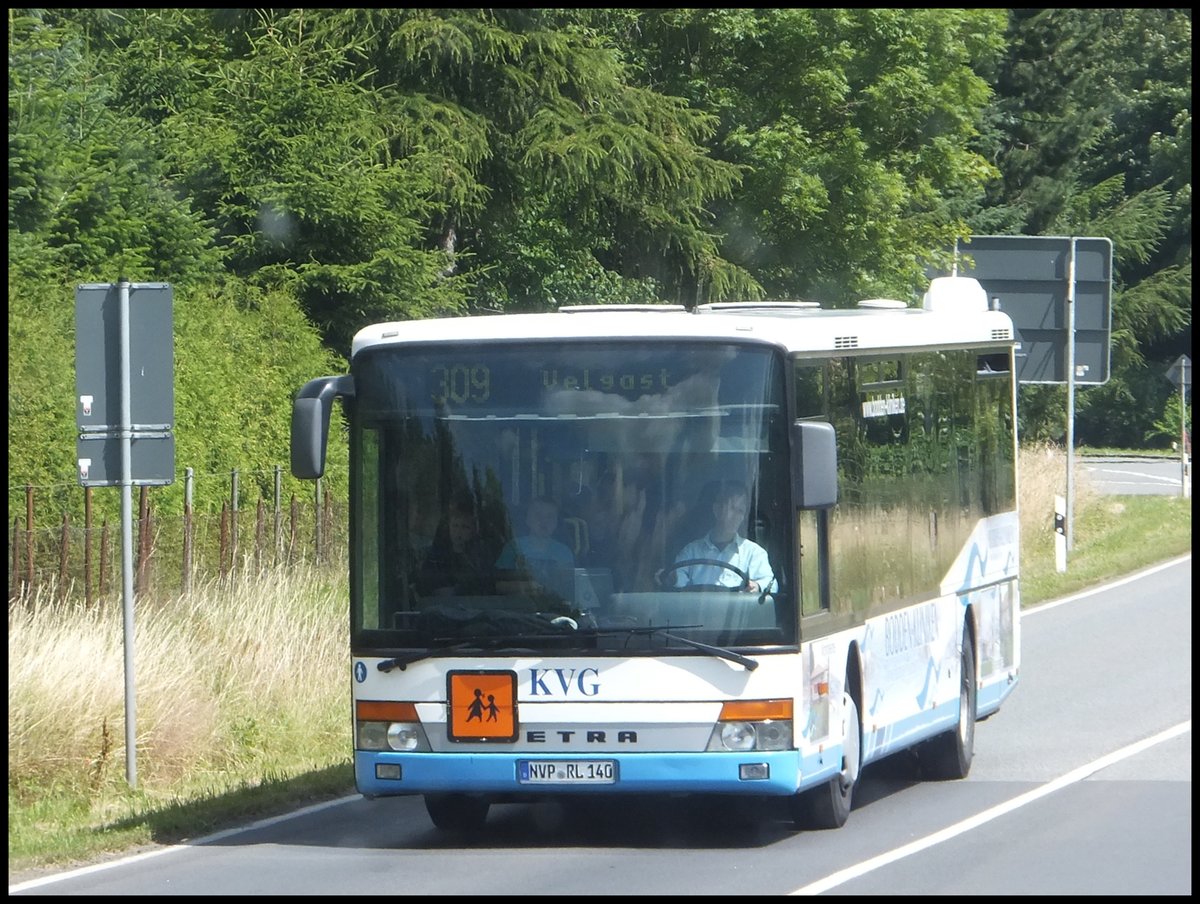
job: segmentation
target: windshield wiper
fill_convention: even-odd
[[[404,654],[381,661],[376,665],[379,670],[385,672],[398,668],[402,671],[410,664],[435,656],[451,653],[467,651],[478,652],[487,649],[495,650],[505,643],[568,639],[573,636],[590,637],[611,635],[654,634],[741,665],[748,671],[754,671],[759,664],[756,660],[725,648],[707,644],[671,633],[661,626],[608,629],[583,629],[577,632],[557,634],[525,635],[478,636],[453,644],[432,647]],[[698,625],[679,625],[675,628],[702,627]]]
[[[475,646],[475,641],[467,641],[450,645],[433,647],[408,653],[381,661],[377,665],[377,669],[384,672],[389,672],[397,667],[403,672],[408,665],[436,655],[440,655],[445,653],[460,652]]]
[[[504,645],[520,642],[556,640],[570,639],[576,632],[551,634],[514,634],[494,635],[490,634],[472,635],[456,643],[436,645],[422,650],[417,650],[384,660],[376,664],[379,670],[386,673],[398,667],[402,672],[408,665],[431,657],[460,652],[480,652],[489,651],[496,652]],[[435,640],[447,640],[450,638],[435,638]]]
[[[585,632],[589,634],[602,635],[656,634],[741,665],[749,671],[755,670],[759,664],[756,660],[728,649],[707,644],[668,632],[665,627],[657,626],[612,629],[608,628]],[[681,628],[704,627],[700,625],[679,625],[672,627]]]
[[[749,671],[755,670],[760,665],[757,661],[731,650],[707,644],[669,633],[665,631],[660,631],[661,635],[666,638],[677,641],[697,649],[741,665]]]

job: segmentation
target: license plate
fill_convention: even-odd
[[[525,784],[610,784],[616,782],[617,774],[616,763],[611,760],[537,760],[535,761],[519,761],[519,782]]]

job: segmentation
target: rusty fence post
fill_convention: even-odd
[[[100,553],[99,576],[99,594],[102,598],[107,595],[108,583],[109,539],[109,525],[106,517],[102,520]]]
[[[181,569],[181,589],[183,594],[188,594],[191,589],[193,550],[193,490],[194,472],[192,468],[188,466],[185,470],[185,482],[183,524],[183,541]]]
[[[256,508],[255,538],[254,547],[254,564],[256,576],[262,574],[262,548],[264,540],[264,532],[265,528],[264,519],[264,504],[260,495]]]
[[[34,497],[33,488],[30,484],[26,484],[26,520],[25,543],[26,550],[25,573],[26,574],[23,591],[23,595],[27,594],[32,595],[34,580]]]
[[[12,561],[10,577],[10,601],[18,598],[20,583],[20,522],[19,517],[14,516],[13,522],[11,548],[12,552]]]
[[[60,548],[57,591],[60,599],[67,600],[67,583],[70,541],[69,526],[69,512],[64,512],[60,536]]]
[[[223,502],[220,515],[219,542],[219,573],[221,581],[224,582],[227,576],[226,561],[228,542],[228,504]]]
[[[290,530],[289,534],[286,559],[288,564],[292,564],[295,552],[298,529],[298,520],[299,516],[298,503],[294,492],[291,497],[290,508]]]
[[[231,579],[238,565],[237,559],[239,542],[238,531],[238,471],[235,467],[231,472],[230,505],[230,558],[229,571]]]
[[[275,464],[274,469],[273,524],[273,564],[277,567],[280,563],[282,551],[281,547],[282,541],[281,481],[281,466]]]

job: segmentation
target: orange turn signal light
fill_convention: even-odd
[[[793,718],[793,699],[786,699],[747,701],[728,701],[723,704],[719,720],[723,722],[734,721],[789,720]]]
[[[360,700],[356,702],[356,717],[358,721],[401,722],[419,722],[414,702],[370,701]]]

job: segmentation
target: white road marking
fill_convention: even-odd
[[[1133,477],[1142,478],[1138,480],[1131,480],[1119,481],[1108,479],[1105,483],[1126,483],[1133,486],[1139,486],[1145,481],[1150,481],[1172,486],[1176,486],[1180,483],[1178,479],[1165,477],[1161,475],[1122,469],[1087,467],[1083,470],[1090,474],[1113,474],[1125,477]]]
[[[1001,816],[1084,779],[1100,770],[1191,730],[1191,722],[1188,720],[1153,736],[1127,746],[1078,768],[1044,785],[930,835],[796,889],[790,895],[813,895],[821,893],[887,865],[963,834]]]
[[[1112,764],[1189,731],[1192,723],[1188,720],[1153,736],[1106,755],[1033,790],[923,838],[808,884],[792,892],[791,895],[816,895],[896,861],[958,836],[1005,814],[1079,781]],[[1120,586],[1181,563],[1192,557],[1188,554],[1109,583],[1027,610],[1022,610],[1021,618],[1057,607],[1114,587]]]
[[[9,886],[9,894],[35,888],[63,880],[77,877],[123,865],[218,841],[239,833],[266,827],[290,819],[361,799],[361,795],[356,794],[317,804],[278,816],[267,818],[251,824],[222,831],[187,843],[163,847],[133,855],[35,879]]]
[[[1184,555],[1148,568],[1120,579],[1098,586],[1090,588],[1079,593],[1022,610],[1020,616],[1022,620],[1028,617],[1078,600],[1140,579],[1157,572],[1174,566],[1191,559],[1191,554]]]

